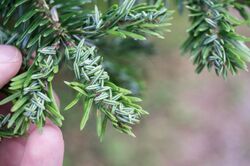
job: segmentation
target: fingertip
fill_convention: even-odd
[[[10,79],[16,75],[20,69],[22,62],[22,56],[20,51],[15,47],[7,45],[0,45],[0,82],[0,88],[10,81]]]
[[[27,142],[23,159],[22,164],[24,166],[34,166],[32,165],[40,166],[39,163],[42,165],[51,166],[58,166],[62,165],[63,161],[64,147],[64,143],[62,133],[60,129],[56,126],[54,125],[47,125],[42,129],[44,130],[40,131],[36,129],[32,131],[29,137]],[[37,162],[38,160],[39,162],[38,164]]]
[[[22,159],[24,151],[24,146],[22,138],[14,138],[10,139],[4,139],[1,141],[0,142],[0,165],[9,166],[14,166],[19,165]]]

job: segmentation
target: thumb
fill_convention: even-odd
[[[0,89],[7,83],[9,82],[11,78],[15,76],[19,70],[21,66],[22,61],[22,57],[20,51],[16,48],[12,46],[4,45],[0,45]]]

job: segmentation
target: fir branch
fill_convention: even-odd
[[[14,78],[12,80],[9,87],[9,96],[5,99],[0,102],[0,106],[10,102],[14,103],[11,109],[11,116],[8,121],[7,129],[13,128],[13,133],[22,135],[28,130],[30,123],[35,123],[40,129],[45,123],[46,117],[49,117],[53,122],[59,126],[61,126],[63,118],[60,113],[56,105],[55,101],[53,97],[52,85],[51,81],[53,80],[54,75],[58,70],[58,58],[54,47],[48,47],[38,50],[35,62],[33,64],[29,69],[29,70]]]
[[[134,103],[142,100],[136,97],[128,96],[132,93],[125,89],[119,87],[109,81],[108,73],[104,71],[102,64],[102,58],[96,54],[96,48],[86,46],[84,40],[82,40],[77,47],[71,47],[69,51],[69,59],[73,61],[73,64],[76,78],[81,82],[75,82],[71,83],[67,82],[65,83],[72,88],[77,91],[78,95],[77,101],[81,101],[80,97],[83,96],[85,97],[85,101],[89,101],[91,103],[88,107],[84,112],[83,117],[81,128],[82,130],[86,122],[85,116],[88,117],[89,111],[86,111],[91,109],[92,102],[94,103],[97,110],[102,112],[105,116],[104,119],[107,118],[112,122],[113,126],[121,131],[130,135],[134,136],[129,125],[133,125],[139,122],[142,114],[148,114],[140,106]],[[67,107],[69,109],[77,103],[74,99]],[[104,130],[106,128],[100,127]],[[96,114],[99,116],[101,114]]]
[[[145,40],[148,35],[163,38],[163,32],[169,24],[172,12],[168,11],[161,0],[147,0],[148,4],[138,2],[142,1],[129,0],[119,1],[120,5],[113,5],[105,12],[101,12],[97,6],[92,10],[86,9],[87,0],[80,3],[76,0],[65,2],[61,0],[50,1],[46,0],[1,0],[0,5],[0,44],[11,44],[19,47],[25,56],[22,68],[24,72],[13,78],[8,87],[1,90],[7,93],[7,97],[0,102],[0,106],[12,101],[13,105],[10,113],[6,115],[0,115],[0,138],[24,135],[32,122],[40,128],[44,126],[46,117],[50,119],[57,125],[61,127],[63,118],[57,107],[53,97],[52,84],[53,79],[64,60],[71,63],[76,80],[71,82],[64,82],[77,93],[75,99],[64,109],[69,110],[79,102],[83,103],[83,114],[80,126],[81,130],[85,127],[92,109],[96,109],[97,127],[98,135],[102,140],[108,120],[119,131],[133,136],[132,127],[139,122],[143,115],[148,113],[137,103],[142,100],[133,96],[129,90],[120,87],[110,81],[110,75],[103,67],[103,57],[99,55],[95,42],[106,36],[116,36],[122,38],[131,38],[137,40]],[[249,5],[247,1],[235,0],[225,0],[221,1],[209,0],[189,0],[186,5],[190,12],[190,18],[192,25],[188,30],[189,36],[183,46],[183,52],[190,52],[198,73],[205,68],[214,69],[217,74],[226,77],[229,71],[234,75],[240,69],[247,70],[246,64],[250,59],[250,49],[244,44],[250,39],[236,33],[236,27],[249,21]],[[231,7],[237,9],[245,20],[240,20],[232,16],[227,10]],[[185,0],[178,0],[179,5]],[[33,64],[28,63],[33,59]]]
[[[45,0],[2,0],[0,8],[3,12],[1,16],[4,21],[4,28],[8,27],[17,34],[13,43],[20,48],[27,54],[24,65],[27,71],[13,78],[8,90],[9,96],[5,99],[1,101],[0,105],[13,101],[12,114],[8,120],[6,133],[9,129],[12,134],[23,135],[27,130],[31,122],[35,123],[38,127],[42,127],[45,123],[46,117],[50,118],[56,125],[61,126],[63,118],[58,109],[53,98],[52,83],[54,76],[58,71],[58,67],[64,57],[73,62],[74,73],[79,82],[66,83],[79,93],[67,108],[69,109],[85,96],[84,105],[84,114],[81,123],[81,129],[84,127],[88,119],[92,104],[97,107],[98,123],[98,134],[101,138],[104,134],[105,128],[108,119],[112,122],[113,126],[123,132],[133,136],[131,125],[138,123],[142,115],[146,113],[140,106],[136,104],[140,99],[130,96],[130,91],[119,87],[110,82],[108,73],[104,71],[102,64],[102,58],[96,54],[96,49],[91,43],[87,42],[88,38],[94,38],[83,33],[81,34],[74,34],[71,30],[78,22],[72,19],[70,23],[64,12],[57,9],[56,3],[49,3]],[[140,25],[145,27],[140,29],[146,34],[161,36],[153,29],[158,29],[168,15],[166,10],[161,5],[153,6],[142,5],[133,8],[134,0],[127,0],[120,6],[111,12],[104,17],[112,17],[112,26],[106,27],[99,32],[98,37],[103,33],[117,24],[122,20],[126,26],[134,26],[136,22],[140,22]],[[142,38],[140,34],[123,30],[124,34],[135,39]],[[96,7],[95,18],[96,23],[102,19],[105,24],[111,20],[101,17]],[[35,51],[37,54],[31,67],[27,65]],[[145,9],[144,16],[132,17],[132,11],[143,13]],[[84,24],[78,24],[84,29],[86,21],[80,20]],[[104,113],[103,121],[101,117],[100,111]],[[21,11],[21,18],[16,14]],[[146,18],[146,24],[141,22],[141,18],[144,22]],[[14,27],[10,22],[15,21]],[[3,133],[0,137],[8,136]],[[7,39],[3,34],[2,39]],[[119,19],[115,14],[119,13]],[[131,23],[126,25],[126,21]],[[150,24],[147,20],[152,21]],[[7,121],[3,117],[3,121]],[[121,26],[118,31],[121,31]]]
[[[229,70],[232,74],[236,74],[239,69],[247,70],[247,66],[246,63],[250,61],[250,51],[248,47],[244,44],[244,41],[249,41],[249,39],[236,33],[235,26],[242,24],[242,21],[237,19],[231,15],[225,8],[226,4],[218,1],[208,0],[189,0],[187,7],[190,12],[190,18],[193,25],[188,29],[189,37],[183,45],[183,52],[191,51],[190,52],[195,65],[197,65],[196,72],[199,73],[206,67],[210,70],[213,66],[214,67],[216,74],[226,77]]]
[[[154,35],[158,37],[162,37],[161,32],[163,28],[170,25],[165,23],[171,19],[171,11],[169,11],[164,7],[162,3],[158,3],[154,5],[141,4],[135,5],[136,0],[126,0],[119,6],[114,4],[105,14],[101,13],[96,6],[93,14],[88,13],[84,13],[81,8],[75,8],[75,5],[65,9],[62,5],[58,4],[58,11],[62,17],[62,25],[66,27],[71,34],[81,35],[88,39],[96,39],[109,34],[125,38],[126,37],[130,37],[134,38],[145,39],[144,35]]]

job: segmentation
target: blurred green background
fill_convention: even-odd
[[[250,73],[242,72],[237,77],[230,77],[226,80],[219,78],[213,73],[209,73],[205,71],[200,75],[194,74],[194,67],[188,57],[181,56],[179,48],[186,36],[186,31],[188,24],[187,13],[184,12],[181,16],[176,12],[174,15],[173,26],[171,26],[172,32],[166,34],[166,40],[150,39],[154,44],[153,56],[140,55],[145,53],[137,53],[141,56],[134,55],[133,64],[129,61],[130,65],[134,66],[135,73],[139,73],[139,77],[145,81],[142,84],[142,95],[144,108],[150,112],[134,130],[137,138],[132,138],[126,135],[118,133],[109,125],[104,140],[100,143],[96,134],[95,117],[93,113],[89,122],[83,132],[79,132],[79,124],[83,109],[79,106],[63,115],[68,118],[64,121],[63,131],[65,143],[65,166],[241,166],[250,165]],[[55,87],[61,99],[61,106],[63,107],[73,98],[75,94],[64,86],[62,80],[71,80],[73,77],[69,71],[65,70],[56,78]],[[240,31],[245,34],[250,34],[250,29],[242,29]]]

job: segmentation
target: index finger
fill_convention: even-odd
[[[20,51],[16,48],[12,46],[6,45],[0,45],[0,89],[7,83],[11,80],[10,79],[16,75],[20,69],[22,61],[22,57]]]

